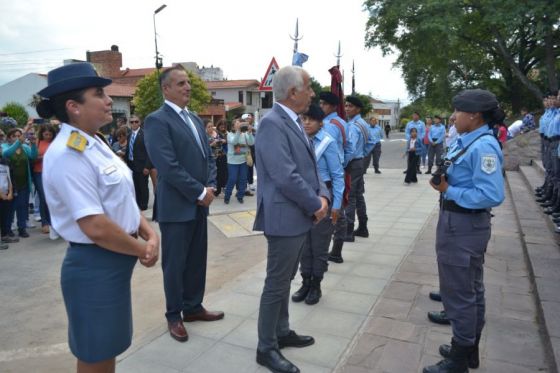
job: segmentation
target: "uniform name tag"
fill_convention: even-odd
[[[117,170],[116,166],[112,165],[111,165],[102,170],[105,175],[109,175],[117,171]]]
[[[496,171],[497,167],[497,156],[494,154],[485,154],[482,156],[481,163],[481,167],[482,171],[488,174],[490,174]]]
[[[88,143],[87,139],[83,136],[77,131],[72,131],[71,135],[69,137],[66,145],[70,148],[76,150],[80,152],[84,151]]]

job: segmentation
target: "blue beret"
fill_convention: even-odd
[[[454,108],[460,111],[472,113],[481,112],[485,112],[493,110],[498,107],[498,102],[495,95],[486,90],[478,89],[469,89],[461,92],[454,97],[452,101]]]

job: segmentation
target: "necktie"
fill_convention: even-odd
[[[133,161],[133,149],[136,136],[136,132],[133,132],[131,136],[129,147],[129,152],[128,159],[131,161]]]
[[[188,113],[186,110],[181,110],[181,115],[193,134],[200,149],[202,153],[203,157],[206,157],[203,146],[195,126]]]

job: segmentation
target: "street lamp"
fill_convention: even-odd
[[[159,7],[159,8],[155,10],[153,15],[154,31],[155,51],[155,65],[158,77],[159,79],[159,71],[162,67],[163,66],[162,59],[159,55],[157,44],[157,38],[156,25],[155,16],[167,6],[164,4]]]

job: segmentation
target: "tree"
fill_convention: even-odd
[[[27,111],[24,106],[15,102],[11,102],[4,105],[4,106],[0,111],[4,112],[10,117],[14,119],[17,123],[19,127],[23,127],[26,125],[29,115]]]
[[[557,76],[560,33],[559,25],[560,7],[554,5],[554,0],[439,0],[403,0],[399,1],[377,0],[366,0],[364,4],[370,15],[366,30],[366,47],[379,46],[385,55],[396,52],[398,56],[396,63],[402,70],[406,85],[413,98],[425,98],[428,105],[444,107],[449,106],[451,97],[461,89],[479,87],[491,90],[516,113],[521,106],[539,106],[543,91],[558,89]]]
[[[156,110],[162,105],[163,99],[159,85],[157,72],[146,76],[138,82],[136,91],[134,95],[133,102],[135,109],[135,114],[139,115],[141,118],[145,118],[147,115]],[[189,110],[196,112],[202,111],[211,102],[211,96],[206,87],[205,83],[199,76],[194,73],[187,71],[190,80],[191,90],[191,97],[189,105]]]

